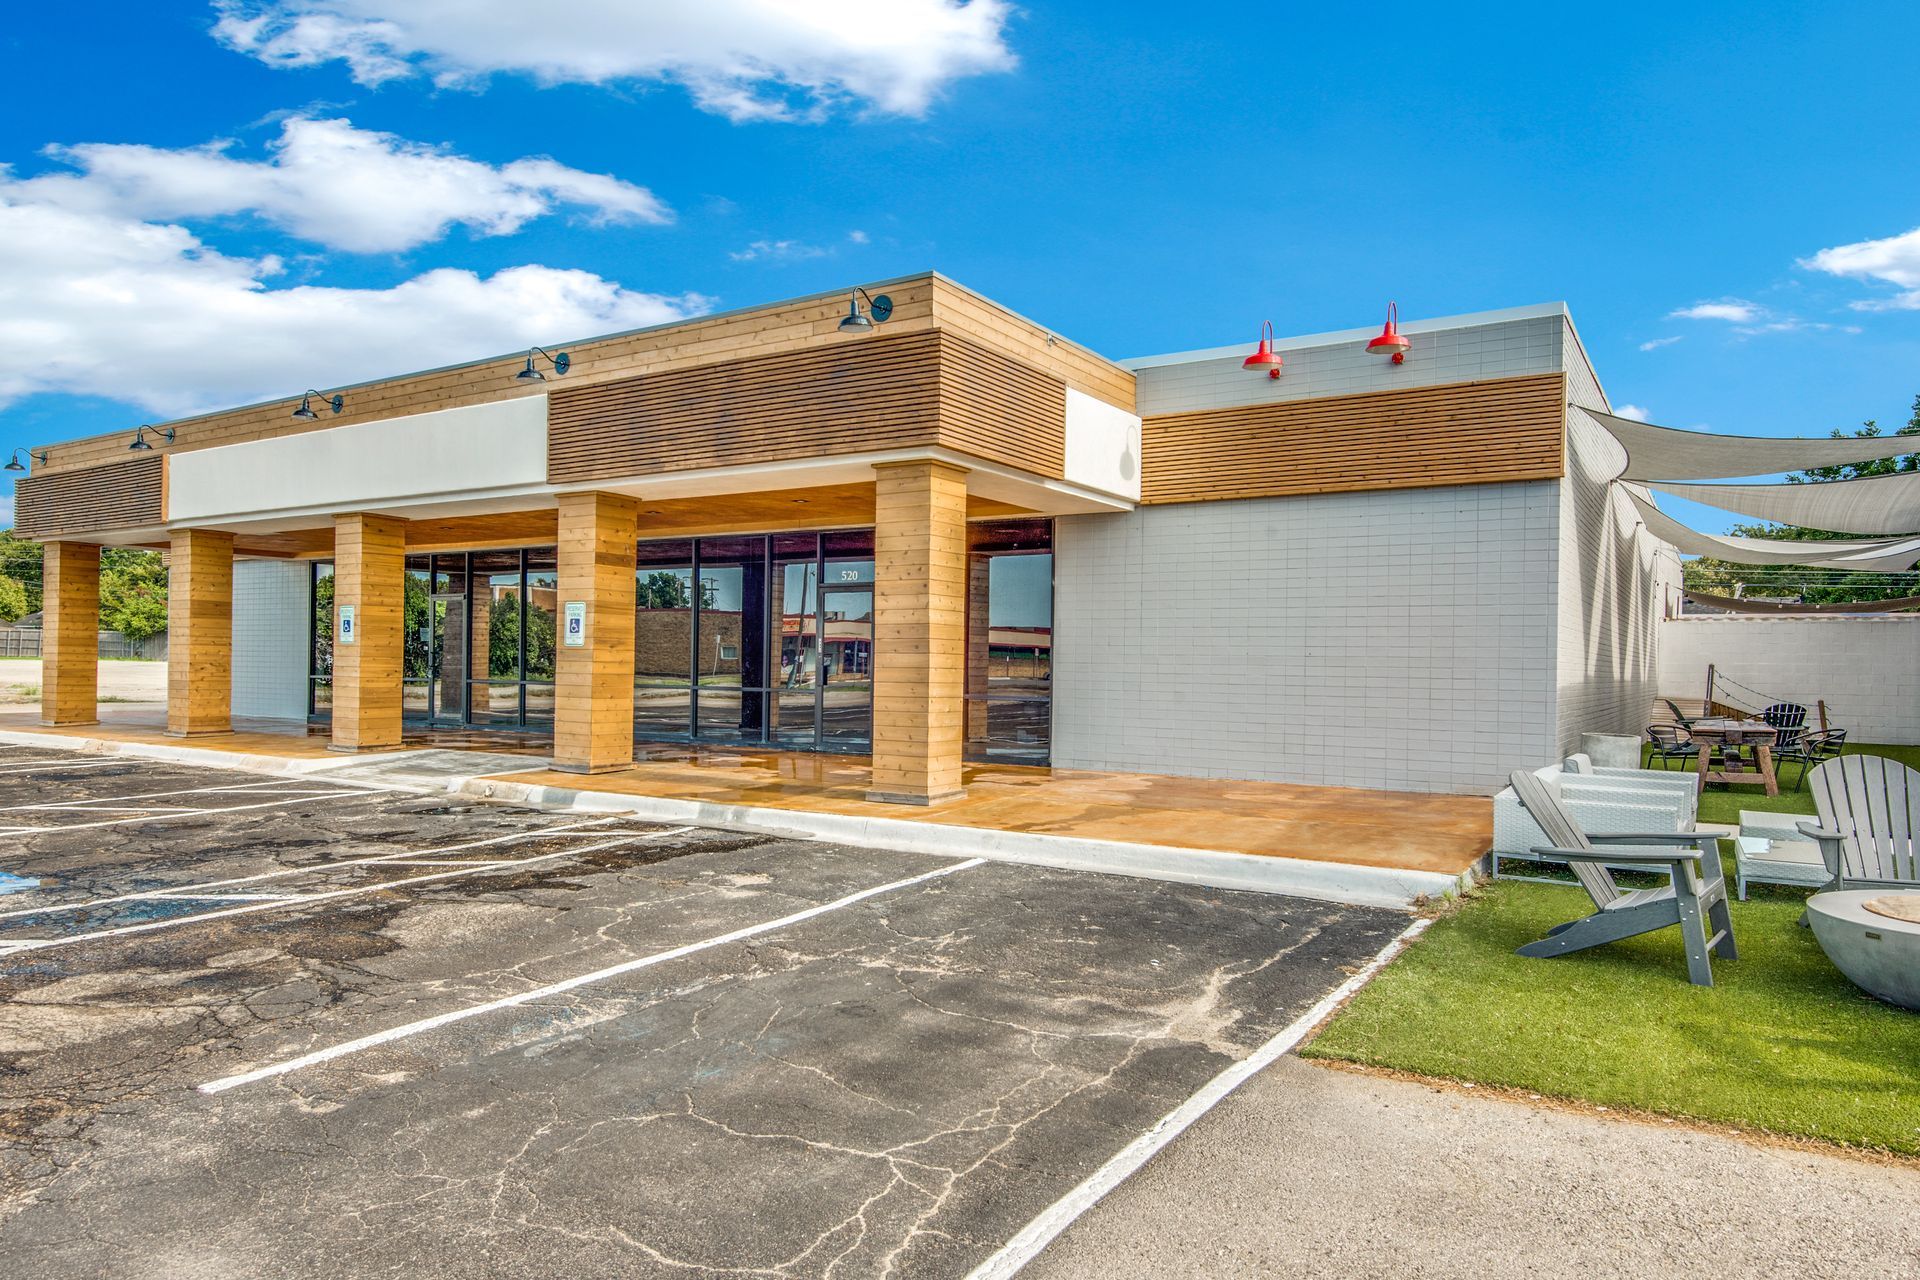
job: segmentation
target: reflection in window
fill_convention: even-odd
[[[970,526],[968,605],[966,752],[969,759],[1043,765],[1049,760],[1051,719],[1052,582],[1051,521],[1032,520],[986,523]]]
[[[315,717],[330,718],[332,707],[333,638],[334,618],[334,565],[330,562],[316,562],[311,568],[310,651],[310,688],[309,711]]]

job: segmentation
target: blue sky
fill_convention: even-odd
[[[74,3],[5,29],[0,141],[0,449],[56,441],[209,408],[934,267],[1113,357],[1250,341],[1263,318],[1294,334],[1377,323],[1388,297],[1410,318],[1565,299],[1612,397],[1670,425],[1778,436],[1905,420],[1920,385],[1920,233],[1920,146],[1911,127],[1911,50],[1920,46],[1920,5],[1399,6],[1364,17],[1342,6],[1286,8],[925,0],[705,0],[701,5],[580,0],[563,8],[438,0],[182,0],[165,5]],[[1683,507],[1682,518],[1718,530],[1727,516]]]

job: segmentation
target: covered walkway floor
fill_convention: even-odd
[[[326,728],[293,721],[236,721],[234,731],[182,740],[165,736],[162,708],[102,706],[100,724],[44,729],[33,712],[0,713],[0,739],[47,735],[98,750],[181,758],[245,757],[306,772],[375,768],[407,753],[476,754],[471,776],[453,770],[449,787],[475,796],[600,808],[626,806],[674,820],[779,826],[852,841],[962,853],[994,848],[1007,856],[1228,886],[1339,896],[1345,868],[1375,901],[1382,885],[1403,887],[1403,898],[1438,890],[1469,872],[1491,845],[1491,801],[1480,798],[1259,782],[981,764],[965,766],[963,796],[924,808],[868,801],[872,770],[866,757],[680,744],[640,744],[631,768],[588,776],[549,770],[550,740],[523,733],[428,729],[409,730],[400,748],[348,755],[327,750]],[[527,769],[500,769],[504,755],[526,755]],[[1249,872],[1249,857],[1266,865]]]

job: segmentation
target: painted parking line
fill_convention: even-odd
[[[863,890],[775,919],[642,957],[506,997],[433,1016],[270,1065],[197,1085],[202,1094],[216,1094],[250,1083],[279,1076],[490,1013],[558,995],[588,985],[795,925],[868,900],[984,865],[986,859],[972,858],[921,874]]]
[[[0,920],[73,911],[82,911],[108,905],[163,896],[206,896],[202,891],[215,891],[271,880],[310,875],[368,865],[405,865],[407,860],[553,836],[598,836],[606,833],[594,829],[628,817],[617,814],[543,829],[531,829],[424,850],[404,850],[394,853],[335,860],[307,867],[292,867],[157,890],[138,891],[69,903],[26,907],[0,912]],[[460,865],[472,865],[471,859]]]
[[[694,828],[684,827],[653,833],[623,836],[576,849],[564,850],[522,859],[473,862],[461,868],[340,889],[246,904],[222,909],[48,939],[0,941],[0,956],[6,957],[239,916],[323,902],[485,872],[523,867],[682,833]]]
[[[57,768],[63,770],[93,768],[134,763],[133,761],[115,758],[74,760],[56,757],[26,761],[8,760],[0,763],[0,774],[21,774],[43,769]]]
[[[326,794],[330,791],[348,792],[365,789],[367,784],[336,784],[323,791],[318,788],[328,785],[308,779],[267,779],[235,784],[170,789],[150,792],[136,792],[123,795],[88,797],[57,801],[34,802],[0,807],[0,812],[79,810],[139,800],[195,795],[229,793],[273,795],[288,794],[289,787],[300,787],[302,794]]]
[[[1369,962],[1248,1057],[1227,1067],[1041,1214],[969,1274],[967,1280],[1009,1280],[1069,1226],[1248,1079],[1299,1045],[1308,1035],[1434,922],[1431,918],[1416,919],[1384,946]]]
[[[58,833],[132,825],[190,817],[243,812],[284,806],[324,798],[352,802],[384,794],[398,794],[399,788],[370,788],[356,791],[345,790],[286,793],[270,793],[289,797],[252,804],[195,808],[183,811],[172,808],[139,816],[109,820],[45,826],[0,827],[0,836]]]

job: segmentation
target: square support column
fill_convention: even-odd
[[[876,466],[875,670],[871,799],[927,805],[962,794],[967,586],[966,469],[941,462],[923,461]]]
[[[567,772],[594,773],[625,768],[633,763],[637,500],[609,493],[578,493],[559,496],[557,559],[561,632],[557,648],[554,768]],[[577,644],[569,643],[567,606],[584,605],[584,633]]]
[[[402,675],[405,615],[404,592],[405,521],[396,518],[359,513],[335,516],[335,573],[332,736],[330,750],[355,751],[398,746],[402,740]],[[354,609],[353,641],[343,642],[343,610]]]
[[[41,723],[49,726],[90,724],[98,721],[99,546],[91,544],[55,541],[43,545],[43,609]]]
[[[191,529],[172,532],[169,562],[168,615],[168,692],[167,735],[175,737],[231,732],[233,581],[233,535],[229,532]]]

